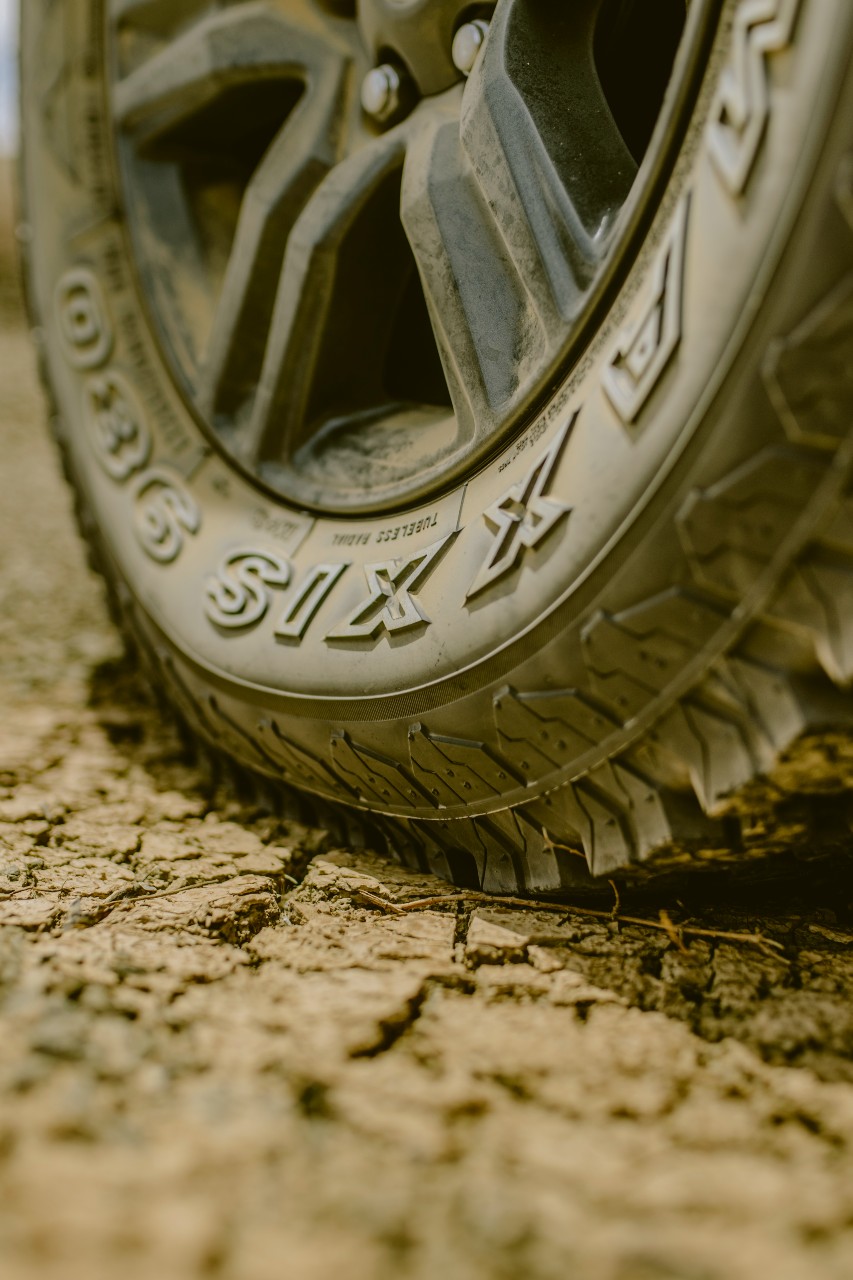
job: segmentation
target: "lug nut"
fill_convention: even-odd
[[[401,112],[403,105],[403,82],[400,72],[392,64],[383,64],[369,71],[364,80],[361,89],[361,103],[365,113],[380,124],[386,124]]]
[[[461,74],[467,77],[472,71],[489,29],[489,23],[481,19],[475,19],[460,26],[454,36],[451,53],[454,65]]]

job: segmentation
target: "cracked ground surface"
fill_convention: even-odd
[[[0,421],[3,437],[0,596],[0,1270],[5,1280],[191,1280],[497,1278],[633,1280],[850,1277],[853,1265],[853,880],[839,863],[810,868],[773,888],[694,885],[666,891],[669,914],[711,934],[679,937],[603,917],[448,900],[446,887],[361,851],[338,849],[329,834],[272,815],[200,767],[150,704],[106,617],[99,584],[88,572],[44,424],[30,350],[13,289],[7,240],[0,241]],[[661,901],[624,894],[623,909],[655,920]],[[718,935],[761,931],[764,947]],[[405,904],[439,896],[440,902],[406,911]]]

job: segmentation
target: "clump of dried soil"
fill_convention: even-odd
[[[225,1277],[229,1280],[496,1278],[636,1280],[774,1277],[819,1280],[853,1273],[853,888],[845,866],[826,864],[771,890],[695,885],[664,902],[670,918],[709,931],[694,937],[566,911],[558,914],[450,899],[446,887],[358,851],[336,849],[327,833],[273,815],[193,762],[184,743],[152,710],[104,614],[99,584],[88,572],[46,434],[23,323],[6,308],[0,331],[0,418],[4,438],[0,623],[0,1264],[4,1280]],[[660,902],[637,890],[622,911],[659,921]],[[765,946],[718,936],[761,932]],[[438,895],[439,903],[409,911],[399,906]]]

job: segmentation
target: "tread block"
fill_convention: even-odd
[[[449,821],[445,823],[421,822],[417,824],[419,834],[426,844],[430,865],[436,872],[447,875],[450,870],[458,883],[494,894],[543,893],[590,885],[590,877],[586,861],[580,848],[576,852],[562,848],[546,831],[536,815],[543,805],[540,800],[532,806],[501,811],[482,817]]]
[[[808,631],[812,638],[817,659],[829,677],[839,684],[848,685],[853,681],[853,566],[829,562],[815,552],[801,561],[786,577],[769,610],[771,616],[795,628]]]
[[[590,869],[594,876],[602,876],[635,860],[635,848],[625,809],[599,790],[594,781],[585,781],[572,786],[573,797],[580,817],[581,834]]]
[[[653,851],[670,841],[673,836],[672,826],[663,795],[653,783],[618,761],[601,769],[602,779],[609,784],[612,777],[614,789],[610,794],[617,794],[614,788],[618,788],[625,801],[632,829],[636,854],[639,859],[644,859]]]
[[[489,815],[487,823],[493,840],[503,840],[512,853],[516,873],[528,892],[543,893],[588,886],[590,882],[590,875],[585,858],[580,851],[576,853],[558,847],[542,825],[538,824],[525,807]]]
[[[283,735],[275,720],[264,718],[258,723],[258,733],[267,755],[280,762],[286,778],[294,784],[315,792],[343,794],[351,797],[356,793],[326,762],[321,760]]]
[[[578,823],[578,811],[571,795],[569,786],[564,786],[540,796],[525,805],[524,810],[530,821],[537,825],[548,834],[548,838],[562,851],[573,858],[585,858],[584,848]]]
[[[484,743],[430,734],[422,725],[416,724],[409,729],[409,743],[412,772],[420,785],[431,797],[435,805],[455,805],[499,796],[524,784],[526,778],[502,760]]]
[[[584,843],[590,870],[594,876],[606,876],[607,872],[637,860],[637,849],[625,805],[597,785],[595,777],[574,784],[575,802],[587,820]]]
[[[790,439],[834,448],[850,433],[853,416],[853,274],[851,274],[789,335],[772,342],[765,359],[763,371],[769,395]]]
[[[796,737],[806,728],[806,716],[789,679],[782,672],[733,655],[728,658],[726,666],[756,720],[762,728],[767,739],[777,752],[785,750]]]
[[[543,852],[542,859],[553,860],[553,871],[560,879],[554,890],[570,889],[589,884],[590,871],[586,850],[578,825],[587,819],[581,814],[570,786],[566,785],[524,806],[524,818],[542,833]],[[538,875],[538,857],[534,856],[531,866],[531,877]]]
[[[473,822],[477,837],[482,841],[485,857],[482,881],[483,892],[498,894],[511,894],[528,892],[530,888],[527,878],[524,854],[524,843],[519,838],[519,834],[511,813],[504,811]]]
[[[652,742],[656,748],[675,757],[676,762],[686,770],[688,778],[704,811],[712,815],[719,810],[724,799],[753,777],[756,767],[745,730],[735,718],[718,709],[713,709],[692,698],[677,704],[666,714],[653,731]]]
[[[820,460],[782,446],[768,448],[708,489],[694,491],[686,500],[677,519],[680,536],[698,581],[737,595],[745,593],[771,560],[790,531],[793,519],[812,497],[826,469]]]
[[[480,890],[482,881],[482,856],[477,856],[467,848],[448,838],[447,828],[455,827],[456,823],[449,823],[445,826],[426,822],[416,824],[429,869],[437,876],[465,889]]]
[[[653,783],[635,768],[623,761],[602,764],[581,779],[538,801],[529,808],[530,816],[541,820],[551,839],[562,845],[563,853],[558,868],[566,883],[577,883],[572,846],[581,845],[593,876],[605,876],[633,862],[642,862],[657,850],[681,839],[695,841],[705,834],[706,827],[693,802]]]
[[[709,604],[678,588],[672,589],[616,615],[598,613],[583,631],[582,640],[593,692],[616,706],[626,720],[645,707],[652,697],[660,693],[713,635],[726,616]]]
[[[494,714],[501,747],[509,756],[529,763],[530,771],[525,770],[526,776],[541,776],[566,765],[609,736],[620,725],[617,720],[575,689],[522,693],[508,687],[499,692],[494,699]]]
[[[695,839],[702,825],[683,798],[670,791],[661,788],[623,761],[602,764],[574,785],[575,801],[588,819],[587,831],[591,844],[587,852],[593,874],[601,876],[629,862],[642,862],[660,849],[680,839]]]
[[[412,870],[427,873],[433,870],[423,840],[419,837],[418,823],[402,819],[386,819],[380,816],[374,816],[371,821],[373,826],[380,834],[384,842],[384,852]]]
[[[453,877],[462,877],[456,881],[465,887],[484,890],[487,883],[504,884],[504,889],[496,888],[495,892],[512,893],[518,889],[511,858],[505,849],[491,847],[485,831],[481,829],[480,823],[468,818],[449,820],[443,824],[422,823],[421,829],[427,842],[440,849]],[[504,866],[504,876],[494,875],[499,870],[502,862]],[[492,874],[488,870],[490,855],[494,864]]]
[[[416,805],[421,808],[435,805],[434,799],[422,789],[401,763],[354,742],[345,731],[332,734],[330,747],[333,767],[356,796],[367,802],[383,806]]]

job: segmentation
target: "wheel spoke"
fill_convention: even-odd
[[[546,337],[518,274],[475,183],[460,146],[457,121],[434,117],[412,145],[405,165],[402,195],[403,223],[417,263],[458,424],[459,438],[464,441],[488,430],[502,408],[512,400],[528,373],[529,353],[538,349]]]
[[[304,208],[289,237],[255,409],[244,443],[248,457],[255,461],[278,456],[292,456],[324,414],[323,407],[333,413],[336,403],[363,411],[387,398],[381,383],[381,362],[375,352],[386,350],[404,281],[400,279],[408,250],[399,223],[399,180],[410,128],[407,124],[372,141],[333,169]]]
[[[293,39],[294,48],[299,48],[305,75],[305,91],[254,174],[246,190],[207,349],[199,395],[201,407],[213,415],[238,408],[255,387],[263,356],[286,243],[295,221],[314,189],[339,159],[343,138],[342,119],[347,109],[347,90],[352,68],[351,60],[325,42]]]
[[[403,188],[403,219],[420,271],[463,439],[486,436],[520,403],[555,355],[567,322],[575,317],[608,246],[609,234],[636,174],[636,166],[609,112],[593,63],[593,35],[602,0],[547,8],[527,0],[503,0],[496,9],[487,41],[464,93],[460,128],[450,119],[433,121],[432,129],[419,138],[407,159]]]
[[[254,85],[265,79],[305,81],[306,67],[316,63],[321,28],[315,33],[289,21],[263,3],[244,4],[204,17],[119,82],[115,87],[113,104],[116,121],[124,130],[132,130],[140,145],[181,126],[236,87]],[[323,39],[329,40],[329,32],[323,32]]]
[[[636,177],[637,166],[613,118],[600,84],[594,57],[594,37],[602,0],[544,6],[536,0],[506,0],[497,7],[486,46],[466,89],[461,117],[461,141],[481,190],[520,275],[527,283],[539,314],[551,325],[555,311],[564,321],[572,319],[607,246],[608,235]]]

